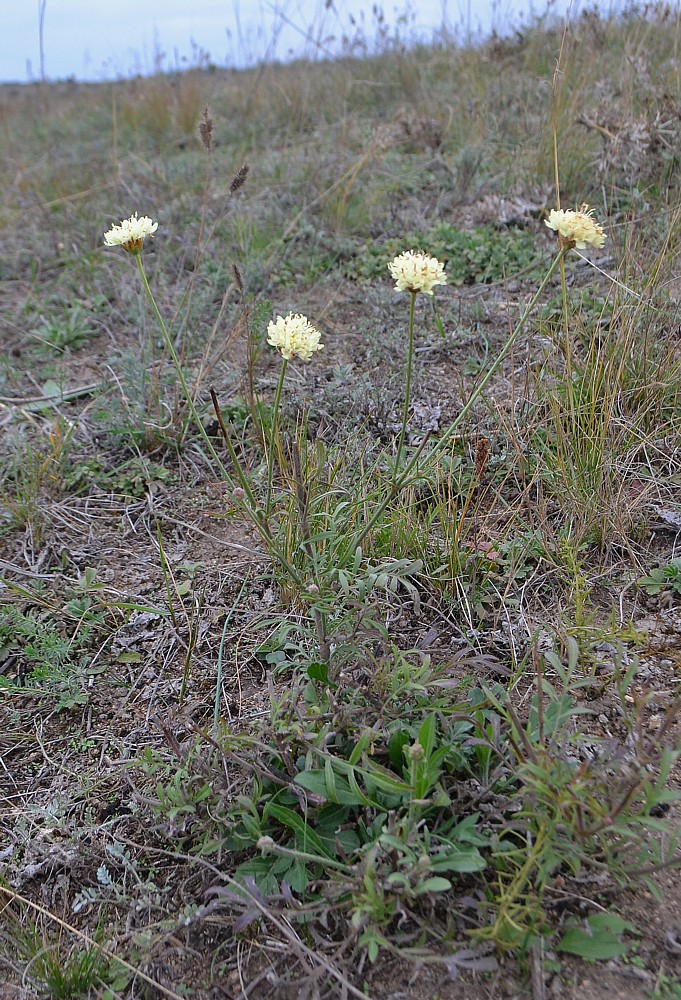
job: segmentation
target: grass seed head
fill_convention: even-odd
[[[206,106],[202,112],[198,125],[198,129],[201,142],[205,150],[210,153],[212,150],[213,119],[209,114],[209,110]]]
[[[234,194],[245,182],[249,172],[249,168],[248,164],[244,164],[235,174],[230,184],[230,193]]]
[[[235,262],[232,262],[232,272],[235,283],[240,294],[242,297],[244,294],[244,288],[243,279],[240,270],[238,266]]]

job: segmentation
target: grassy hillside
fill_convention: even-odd
[[[478,47],[407,47],[387,39],[379,55],[230,72],[212,69],[97,85],[64,83],[0,87],[0,422],[0,618],[2,963],[8,998],[411,997],[679,997],[679,638],[681,634],[681,378],[679,285],[681,111],[679,11],[660,4],[607,19],[589,11],[569,25],[544,23]],[[551,210],[588,207],[605,236],[580,247],[545,226]],[[413,249],[439,282],[397,290],[387,265]],[[152,220],[128,253],[119,223]]]

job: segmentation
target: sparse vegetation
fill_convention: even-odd
[[[588,962],[604,961],[612,990],[635,967],[642,996],[676,996],[672,895],[680,886],[678,635],[681,420],[679,329],[680,12],[662,5],[605,17],[586,11],[567,32],[550,20],[478,46],[407,47],[385,37],[383,53],[232,73],[210,68],[96,86],[0,87],[4,310],[0,326],[0,408],[7,441],[0,460],[0,694],[4,706],[0,962],[13,997],[107,998],[236,996],[393,997],[557,995],[571,983],[589,1000]],[[594,215],[579,217],[589,245],[546,230],[550,210],[589,202]]]

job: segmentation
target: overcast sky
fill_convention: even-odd
[[[369,40],[376,35],[376,19],[372,12],[375,0],[0,0],[2,7],[0,34],[0,81],[24,81],[41,78],[39,19],[43,7],[44,72],[48,79],[104,80],[154,70],[159,52],[164,52],[163,69],[197,64],[200,52],[206,52],[218,66],[242,66],[266,59],[321,52],[323,48],[338,52],[341,37],[361,31]],[[384,9],[386,24],[406,37],[418,36],[429,40],[440,31],[443,21],[464,37],[468,29],[477,34],[495,28],[501,32],[520,17],[543,12],[545,0],[412,0],[378,0],[377,6]],[[561,14],[568,8],[570,0],[550,0],[551,11]],[[308,32],[322,47],[305,40]],[[610,0],[601,1],[604,11],[610,7]]]

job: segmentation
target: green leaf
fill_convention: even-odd
[[[446,333],[441,319],[436,309],[435,308],[434,315],[434,320],[439,333],[442,339],[446,339]]]
[[[426,761],[431,756],[435,744],[436,732],[436,725],[437,725],[435,713],[431,713],[424,721],[419,731],[418,737],[418,741],[425,752]]]
[[[297,848],[307,853],[314,853],[320,856],[321,861],[324,857],[333,858],[332,854],[327,850],[324,844],[307,822],[291,809],[269,802],[263,811],[263,819],[272,817],[295,833]]]
[[[62,397],[62,388],[56,381],[49,379],[42,385],[42,391],[46,399]]]
[[[301,893],[305,890],[310,880],[310,874],[304,863],[300,859],[295,859],[288,870],[284,881],[286,881],[294,892]]]
[[[557,950],[576,955],[588,961],[595,961],[604,960],[624,955],[629,949],[629,945],[618,940],[615,936],[608,934],[601,934],[593,936],[584,931],[577,928],[573,928],[567,931],[557,946]]]
[[[392,734],[388,745],[390,762],[396,769],[404,766],[404,759],[403,748],[411,743],[410,735],[404,731],[400,731]]]
[[[573,927],[568,929],[557,946],[557,950],[576,955],[588,961],[598,961],[617,957],[626,954],[631,946],[631,942],[623,942],[620,936],[625,931],[634,934],[638,933],[634,925],[611,913],[600,913],[587,918],[585,923],[586,927]]]
[[[315,796],[325,801],[328,799],[328,792],[325,774],[323,770],[317,769],[313,770],[307,770],[298,774],[294,779],[295,783],[309,791]]]
[[[274,870],[274,863],[272,858],[265,858],[255,857],[245,862],[238,867],[235,874],[237,881],[242,882],[248,877],[253,878],[258,889],[265,895],[273,895],[279,891],[279,884]]]
[[[373,735],[371,730],[368,729],[363,732],[349,756],[348,759],[348,763],[353,766],[358,763],[369,746]]]
[[[424,894],[430,892],[444,892],[452,888],[451,883],[448,879],[441,877],[435,876],[418,883],[414,888],[415,894]]]
[[[592,930],[605,931],[618,935],[627,932],[633,935],[639,935],[639,932],[635,925],[614,913],[606,912],[595,914],[587,918],[587,923]]]
[[[323,683],[328,683],[328,664],[324,662],[314,661],[309,664],[307,668],[307,674],[310,679],[320,681]]]
[[[411,792],[411,785],[401,780],[391,771],[373,760],[365,759],[362,766],[353,765],[338,758],[333,758],[334,769],[338,773],[346,774],[352,786],[355,771],[364,778],[367,783],[372,783],[381,789],[396,794],[407,794]],[[366,804],[372,804],[365,796],[364,800]]]
[[[483,835],[478,831],[477,826],[480,819],[480,813],[478,812],[466,817],[450,829],[447,830],[447,839],[441,838],[442,842],[450,844],[454,846],[457,841],[463,842],[479,846],[489,846],[489,838]]]
[[[475,847],[468,848],[470,849],[456,852],[448,852],[439,856],[434,857],[431,862],[431,868],[435,871],[447,871],[461,873],[470,873],[483,870],[486,866],[485,860]]]
[[[352,792],[360,801],[363,805],[370,806],[377,805],[365,793],[361,791],[353,769],[350,769],[347,774],[348,783]]]
[[[329,801],[338,804],[355,806],[366,804],[364,797],[356,795],[347,780],[340,775],[334,775],[333,793],[335,797],[331,797],[327,774],[326,770],[309,770],[302,772],[295,777],[294,782],[325,801]]]
[[[170,617],[170,612],[168,609],[145,605],[141,605],[133,602],[107,602],[107,607],[122,610],[130,610],[155,615],[162,617]]]
[[[399,779],[393,772],[374,761],[372,761],[361,768],[357,768],[358,773],[365,777],[365,782],[375,784],[377,788],[390,793],[404,796],[410,793],[412,789],[410,784]]]
[[[140,663],[143,658],[141,653],[133,651],[125,651],[120,653],[116,661],[123,664],[129,664]]]
[[[331,759],[327,758],[324,765],[324,770],[328,793],[328,797],[330,801],[336,804],[340,802],[337,792],[336,781]]]

